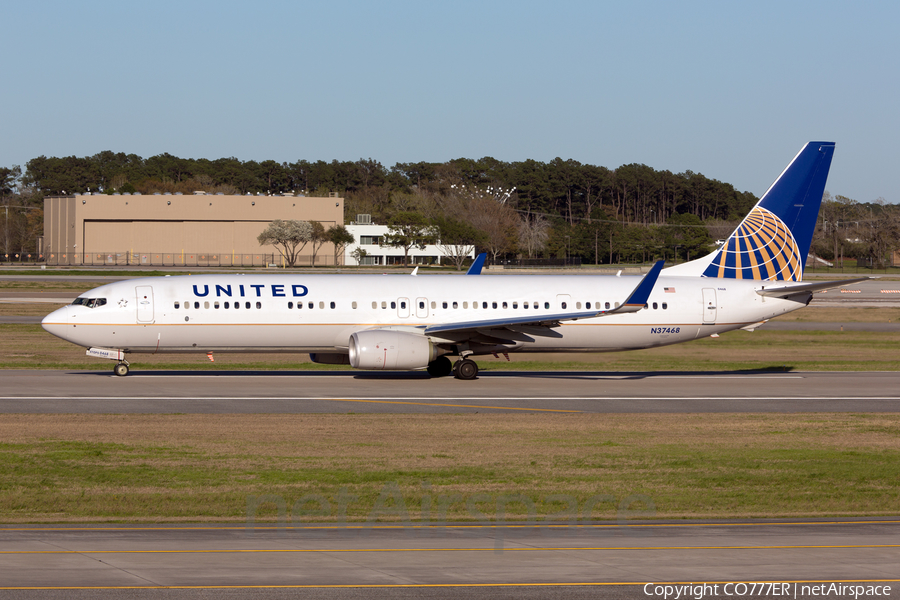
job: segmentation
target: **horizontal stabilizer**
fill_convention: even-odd
[[[776,297],[782,297],[797,293],[819,291],[838,287],[871,279],[868,277],[863,277],[854,279],[808,283],[804,283],[793,285],[782,285],[771,287],[763,286],[755,292],[761,296]]]

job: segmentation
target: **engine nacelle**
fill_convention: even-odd
[[[438,350],[429,339],[423,336],[399,331],[381,329],[356,332],[351,335],[349,343],[349,357],[351,366],[358,369],[379,370],[408,370],[424,368],[439,356]]]

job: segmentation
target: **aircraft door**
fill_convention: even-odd
[[[427,298],[420,297],[416,299],[416,316],[419,318],[428,318],[428,303]]]
[[[403,318],[408,318],[410,315],[409,298],[398,298],[397,303],[398,317]]]
[[[154,320],[154,307],[152,286],[135,286],[137,309],[137,323],[152,323]]]
[[[716,311],[717,313],[716,304],[716,290],[712,288],[702,288],[703,302],[703,324],[715,324],[716,320]]]

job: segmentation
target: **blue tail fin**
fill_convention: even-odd
[[[800,281],[810,246],[834,150],[834,142],[808,142],[727,240],[702,275],[706,277],[763,280]]]

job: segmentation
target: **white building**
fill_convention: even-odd
[[[355,241],[346,247],[344,265],[356,265],[357,261],[353,254],[358,247],[366,251],[366,256],[361,259],[359,265],[402,265],[404,260],[404,249],[388,246],[382,246],[381,242],[388,233],[388,226],[369,223],[352,222],[347,227],[348,231],[354,236]],[[447,260],[439,245],[429,244],[422,251],[417,245],[410,248],[408,256],[408,264],[415,265],[441,264],[443,257],[445,264]],[[468,256],[474,259],[474,248]]]

